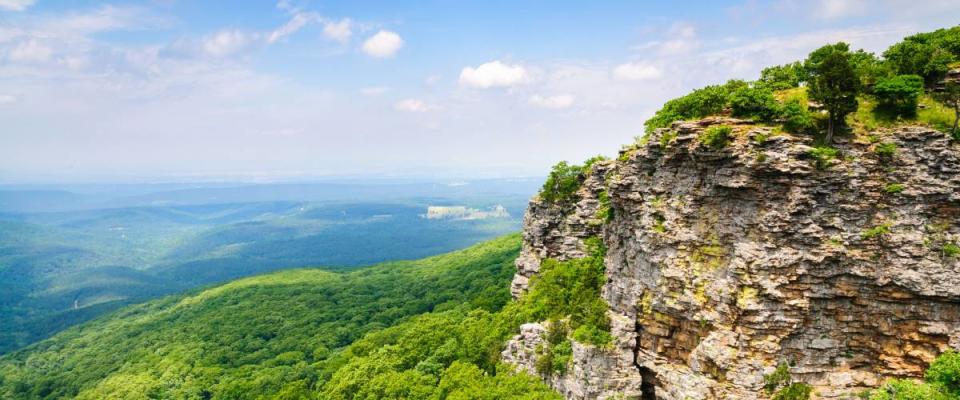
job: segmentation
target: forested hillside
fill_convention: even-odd
[[[298,269],[243,279],[218,287],[133,306],[66,331],[53,338],[4,357],[0,363],[0,398],[30,399],[37,398],[127,399],[150,398],[199,399],[310,398],[314,396],[337,399],[398,397],[411,398],[457,398],[456,393],[476,393],[479,387],[490,388],[488,398],[551,398],[555,395],[536,378],[497,369],[497,354],[505,336],[514,329],[519,312],[497,313],[510,299],[508,288],[520,242],[516,234],[459,251],[416,261],[387,263],[350,272]]]
[[[0,209],[0,354],[25,346],[70,326],[122,306],[193,288],[279,269],[315,265],[330,268],[349,268],[391,260],[420,258],[458,249],[517,230],[528,193],[500,197],[444,199],[409,199],[390,202],[321,203],[292,201],[141,207],[34,213],[4,213]],[[502,203],[512,214],[501,218],[473,219],[428,219],[423,217],[430,204],[466,204],[484,209]]]

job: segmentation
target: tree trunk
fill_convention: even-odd
[[[826,145],[832,145],[832,140],[834,132],[834,120],[833,113],[830,113],[828,117],[828,130],[827,135],[825,139]]]

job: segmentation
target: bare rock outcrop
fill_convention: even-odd
[[[595,164],[572,201],[551,204],[534,198],[525,218],[524,245],[511,291],[520,297],[544,258],[570,259],[583,256],[585,238],[600,236],[608,248],[605,261],[607,280],[602,295],[609,304],[615,342],[610,350],[575,344],[573,366],[562,376],[547,376],[545,380],[571,399],[763,399],[763,376],[785,361],[795,379],[813,385],[817,398],[845,398],[892,377],[919,377],[933,358],[948,348],[960,349],[960,259],[952,246],[960,245],[960,148],[945,134],[928,128],[904,127],[857,139],[841,138],[836,145],[840,155],[815,166],[810,139],[783,134],[736,119],[708,119],[677,124],[652,134],[648,142],[623,151],[619,159]],[[529,323],[504,351],[503,360],[532,371],[543,326]],[[696,138],[713,123],[733,126],[736,138],[722,150],[709,149]],[[608,222],[596,218],[602,192],[608,195],[614,216]],[[896,143],[892,156],[876,151],[878,144]]]

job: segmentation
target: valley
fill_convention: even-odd
[[[533,185],[487,183],[487,188],[474,189],[461,186],[429,190],[430,185],[406,186],[386,185],[338,190],[307,188],[203,188],[203,192],[230,190],[231,196],[196,194],[197,189],[143,194],[133,199],[110,199],[98,204],[121,204],[129,207],[63,210],[63,205],[48,207],[45,212],[8,211],[0,215],[0,330],[0,354],[36,341],[74,324],[128,304],[191,288],[284,268],[320,265],[329,269],[346,269],[390,260],[413,259],[457,249],[519,229],[519,218]],[[435,204],[459,203],[487,207],[504,203],[515,213],[487,219],[430,220],[421,216]],[[352,195],[363,189],[379,202],[353,203],[339,199],[343,191]],[[0,191],[0,199],[25,198],[22,192]],[[290,201],[291,197],[312,198],[316,201]],[[174,203],[166,206],[150,206],[143,203]],[[6,207],[16,210],[11,200]],[[30,206],[38,209],[39,200]]]

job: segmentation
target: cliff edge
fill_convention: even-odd
[[[924,127],[903,127],[837,140],[834,153],[815,150],[810,137],[794,136],[742,120],[711,118],[693,122],[679,122],[653,133],[645,141],[622,151],[618,159],[593,163],[573,195],[561,200],[532,199],[524,223],[524,243],[511,291],[521,297],[545,258],[563,260],[584,257],[586,239],[599,236],[606,245],[604,299],[610,305],[612,344],[601,348],[574,342],[571,366],[565,372],[542,375],[548,383],[570,399],[634,398],[639,399],[763,399],[764,376],[786,363],[793,379],[812,385],[816,398],[845,398],[893,377],[918,377],[936,356],[949,348],[960,349],[960,180],[960,148],[944,133]],[[503,360],[534,373],[538,349],[544,343],[545,323],[525,324],[503,352]],[[707,145],[702,138],[711,125],[731,127],[730,141],[721,147]]]

